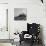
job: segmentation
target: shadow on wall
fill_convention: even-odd
[[[42,41],[42,45],[44,46],[44,42],[43,31],[43,27],[44,26],[40,25],[40,38]]]

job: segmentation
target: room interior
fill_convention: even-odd
[[[0,1],[0,14],[1,16],[0,16],[0,21],[1,23],[0,23],[0,39],[4,39],[5,42],[7,42],[7,43],[0,43],[1,46],[11,45],[10,46],[16,46],[16,45],[19,46],[19,40],[21,39],[19,38],[19,34],[18,35],[15,35],[15,33],[20,33],[21,34],[22,31],[27,31],[27,23],[33,24],[32,23],[37,23],[37,24],[40,24],[42,29],[41,30],[42,30],[43,39],[42,40],[43,40],[43,44],[46,46],[46,36],[45,35],[46,35],[46,8],[45,7],[46,7],[46,1],[45,0],[5,0],[4,1],[2,0],[2,1]],[[26,8],[26,12],[23,13],[26,13],[26,20],[14,20],[15,12],[14,9],[17,8],[19,9],[21,8],[22,9]],[[19,11],[19,12],[22,13]],[[2,29],[3,26],[3,29]],[[42,36],[39,36],[42,37]],[[6,16],[6,15],[8,15]],[[2,18],[2,17],[4,17]],[[16,39],[16,38],[18,38]],[[11,40],[9,41],[9,40]],[[11,43],[13,43],[11,44]],[[12,44],[14,44],[12,45]],[[2,14],[3,13],[3,14]],[[4,16],[3,16],[4,15]],[[1,41],[1,40],[0,40]],[[6,41],[5,40],[6,40]],[[15,44],[15,45],[14,45]],[[17,44],[18,44],[18,45]]]

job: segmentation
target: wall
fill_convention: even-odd
[[[0,39],[9,39],[9,32],[5,30],[7,30],[7,14],[8,4],[4,4],[0,3]]]
[[[42,4],[40,0],[11,0],[13,1],[10,0],[9,3],[9,29],[11,38],[15,38],[13,36],[15,31],[16,32],[18,30],[20,32],[24,30],[27,30],[27,22],[30,23],[34,23],[32,22],[36,23],[40,23],[42,26],[42,31],[43,29],[42,33],[43,31],[44,40],[46,43],[46,36],[45,38],[46,30],[46,22],[45,9],[45,4]],[[14,8],[27,8],[27,20],[25,21],[14,21]]]
[[[7,18],[5,18],[6,16],[5,15],[6,15],[6,11],[5,11],[8,7],[7,7],[8,5],[5,5],[5,4],[4,5],[3,4],[0,4],[0,21],[3,21],[2,23],[0,22],[0,24],[2,25],[2,24],[6,26],[6,23],[3,21],[3,18],[1,18],[1,15],[2,15],[2,17],[4,17],[5,19]],[[5,31],[2,32],[0,31],[0,39],[9,39],[9,32]],[[12,46],[11,43],[0,43],[0,46]],[[8,3],[8,0],[0,0],[0,3]],[[1,28],[2,26],[0,26]],[[2,13],[2,12],[4,12]],[[3,8],[4,8],[4,9]],[[4,17],[5,16],[5,17]],[[4,23],[5,23],[5,24]]]
[[[40,0],[0,0],[0,2],[8,2],[9,3],[8,8],[9,6],[9,15],[8,13],[9,17],[8,20],[9,18],[9,23],[8,21],[9,25],[8,23],[9,27],[9,32],[12,32],[10,33],[11,35],[9,36],[12,36],[15,31],[17,31],[18,29],[19,32],[23,30],[27,30],[26,25],[27,27],[27,22],[30,23],[37,22],[35,23],[40,23],[41,24],[43,28],[43,34],[44,32],[43,36],[44,34],[44,40],[46,45],[46,35],[45,37],[46,31],[46,21],[45,10],[45,6],[46,6],[44,2],[44,5],[42,4]],[[14,21],[14,8],[27,8],[27,20],[25,21]],[[12,38],[14,37],[10,37]],[[45,0],[44,1],[45,3]]]
[[[8,3],[8,0],[0,0],[0,3]]]

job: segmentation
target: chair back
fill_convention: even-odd
[[[34,34],[35,35],[39,34],[40,30],[40,24],[33,23],[31,24],[27,23],[27,28],[28,32],[30,35]]]

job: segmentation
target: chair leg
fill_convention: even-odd
[[[34,43],[33,40],[30,46],[33,46]]]
[[[20,44],[21,46],[21,42],[20,40]]]
[[[34,42],[32,38],[31,43],[31,45],[29,46],[33,46]]]

